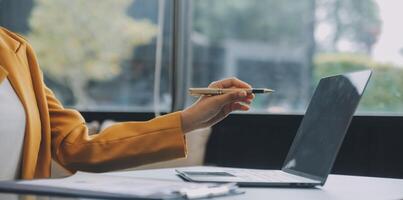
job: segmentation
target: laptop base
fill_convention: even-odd
[[[232,175],[232,172],[237,172],[238,170],[243,172],[247,171],[272,172],[279,172],[286,173],[279,170],[259,170],[247,169],[225,168],[229,170],[222,170],[220,169],[214,170],[208,169],[210,170],[176,170],[177,176],[184,180],[189,182],[210,183],[224,183],[235,182],[238,186],[243,187],[268,187],[301,188],[312,188],[316,186],[320,186],[322,184],[318,181],[312,180],[308,180],[308,182],[300,181],[294,181],[290,182],[282,181],[281,182],[260,180],[258,181],[248,180],[248,177],[244,178],[247,180],[241,180],[236,175]],[[295,175],[289,174],[293,177]],[[219,177],[224,176],[226,177]],[[300,178],[304,179],[303,177]]]

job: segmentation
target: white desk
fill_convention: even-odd
[[[378,178],[340,175],[330,175],[324,187],[313,188],[309,189],[281,188],[242,188],[246,193],[242,195],[216,198],[219,199],[237,199],[241,200],[250,199],[276,199],[274,200],[291,199],[324,200],[359,199],[366,200],[397,199],[403,199],[403,179]],[[173,168],[169,168],[167,169],[145,170],[138,171],[116,172],[112,174],[136,177],[143,177],[164,179],[171,180],[182,180],[176,176]],[[195,167],[199,169],[203,167]]]

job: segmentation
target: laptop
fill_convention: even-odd
[[[306,187],[320,186],[324,185],[336,158],[345,136],[353,115],[357,107],[372,73],[370,70],[366,70],[323,78],[320,81],[312,97],[304,117],[297,132],[281,170],[267,170],[211,167],[190,169],[176,169],[177,175],[188,181],[197,182],[217,182],[221,183],[230,182],[236,182],[240,186]]]

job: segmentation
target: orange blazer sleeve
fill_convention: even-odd
[[[181,125],[181,117],[180,112],[171,113],[145,122],[129,122],[119,123],[112,126],[97,134],[90,136],[84,120],[80,113],[74,110],[64,108],[56,98],[51,90],[45,87],[45,92],[49,115],[51,134],[51,146],[53,158],[66,168],[71,171],[81,170],[86,171],[100,172],[121,169],[145,164],[158,161],[162,161],[186,156],[186,147],[185,140]]]
[[[186,156],[186,149],[184,134],[182,133],[180,112],[169,114],[144,122],[129,122],[119,123],[112,126],[97,134],[89,136],[88,131],[83,118],[77,111],[63,108],[52,92],[46,87],[46,95],[50,117],[52,153],[54,158],[62,165],[71,171],[80,170],[98,172],[127,168],[132,166],[136,166],[153,162],[167,160]]]

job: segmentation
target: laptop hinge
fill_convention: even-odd
[[[289,169],[290,168],[283,168],[282,171],[284,171],[284,172],[299,176],[313,180],[318,181],[323,185],[325,183],[326,179],[327,178],[322,178],[318,176],[316,176],[302,172],[297,171]]]

